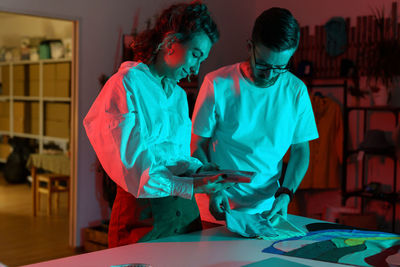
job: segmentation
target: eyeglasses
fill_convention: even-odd
[[[278,74],[281,74],[287,72],[291,67],[291,63],[289,60],[289,62],[286,66],[282,68],[274,67],[272,65],[268,64],[263,64],[257,63],[257,61],[255,53],[255,46],[253,43],[252,48],[253,56],[255,68],[260,71],[265,72],[272,71]]]

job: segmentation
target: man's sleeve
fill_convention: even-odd
[[[216,106],[216,99],[214,87],[213,82],[206,76],[203,82],[201,87],[196,101],[192,118],[192,132],[197,135],[203,137],[208,138],[212,136],[217,119]]]
[[[303,85],[301,89],[297,98],[297,104],[298,114],[296,124],[295,132],[293,137],[292,144],[300,143],[303,142],[310,141],[319,137],[310,98],[308,94],[307,88]]]

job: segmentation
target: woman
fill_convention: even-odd
[[[228,185],[216,182],[205,184],[194,180],[189,176],[197,171],[212,170],[217,166],[210,164],[203,165],[200,161],[190,156],[190,145],[191,123],[188,114],[188,106],[185,91],[177,85],[178,81],[192,74],[197,74],[201,62],[207,58],[212,46],[219,38],[217,27],[204,4],[196,2],[190,4],[184,3],[174,5],[163,11],[153,28],[138,35],[132,46],[134,57],[134,62],[124,62],[117,73],[108,80],[84,120],[84,126],[91,143],[104,169],[117,184],[117,194],[113,205],[109,229],[109,248],[202,229],[199,214],[193,193],[217,191]]]

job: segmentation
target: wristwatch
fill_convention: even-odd
[[[293,191],[286,187],[279,187],[274,196],[276,197],[274,198],[276,198],[282,194],[286,194],[289,195],[290,200],[291,202],[294,197],[294,195]]]

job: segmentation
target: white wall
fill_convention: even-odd
[[[135,12],[139,12],[139,26],[143,27],[147,18],[153,16],[154,12],[169,5],[173,1],[165,0],[148,0],[144,1],[116,0],[112,1],[106,0],[60,0],[56,1],[50,0],[2,0],[0,4],[0,11],[13,12],[54,18],[78,20],[80,25],[79,32],[79,89],[78,118],[79,122],[78,151],[77,212],[77,245],[81,245],[81,229],[101,219],[101,209],[98,198],[102,197],[95,192],[96,183],[92,166],[95,160],[94,153],[88,141],[82,125],[82,121],[90,106],[99,92],[98,76],[103,73],[108,75],[112,73],[117,45],[118,31],[121,26],[124,33],[130,33]],[[3,25],[12,28],[13,24],[9,25]]]
[[[43,39],[58,39],[71,38],[73,29],[71,21],[47,19],[41,17],[27,16],[23,16],[12,13],[0,13],[0,20],[3,25],[10,25],[10,27],[0,27],[0,47],[4,46],[9,47],[20,47],[21,38],[26,37],[35,37]]]
[[[175,0],[148,0],[144,1],[120,0],[56,0],[2,0],[0,4],[0,11],[6,11],[66,19],[75,19],[80,21],[79,66],[79,97],[78,112],[79,116],[78,165],[78,185],[77,230],[85,227],[101,218],[101,209],[95,189],[96,183],[92,165],[95,159],[94,154],[82,126],[82,121],[99,90],[98,76],[103,73],[111,75],[114,64],[114,58],[117,45],[118,30],[121,26],[124,33],[130,32],[133,21],[134,13],[139,12],[139,26],[143,27],[145,20]],[[263,9],[278,5],[290,9],[303,25],[311,25],[325,23],[331,16],[353,16],[370,14],[370,5],[376,6],[384,3],[389,11],[391,0],[354,0],[350,1],[346,0],[325,1],[315,0],[274,0],[230,0],[208,0],[209,7],[221,29],[221,41],[215,46],[207,62],[202,66],[201,73],[203,74],[218,67],[247,58],[246,40],[250,35],[252,25],[255,19]],[[78,230],[77,239],[77,245],[80,245],[80,233]]]
[[[203,77],[206,72],[231,63],[246,59],[248,56],[246,45],[246,40],[250,37],[253,24],[257,16],[261,14],[264,10],[274,6],[286,8],[290,10],[299,22],[301,26],[311,26],[310,31],[312,34],[315,25],[323,25],[332,17],[337,16],[350,17],[353,26],[355,24],[357,16],[372,15],[374,9],[384,7],[386,14],[389,14],[393,0],[334,0],[330,1],[324,0],[232,0],[228,1],[218,0],[206,0],[210,10],[213,14],[221,31],[221,39],[214,47],[209,58],[203,65],[199,77]]]

